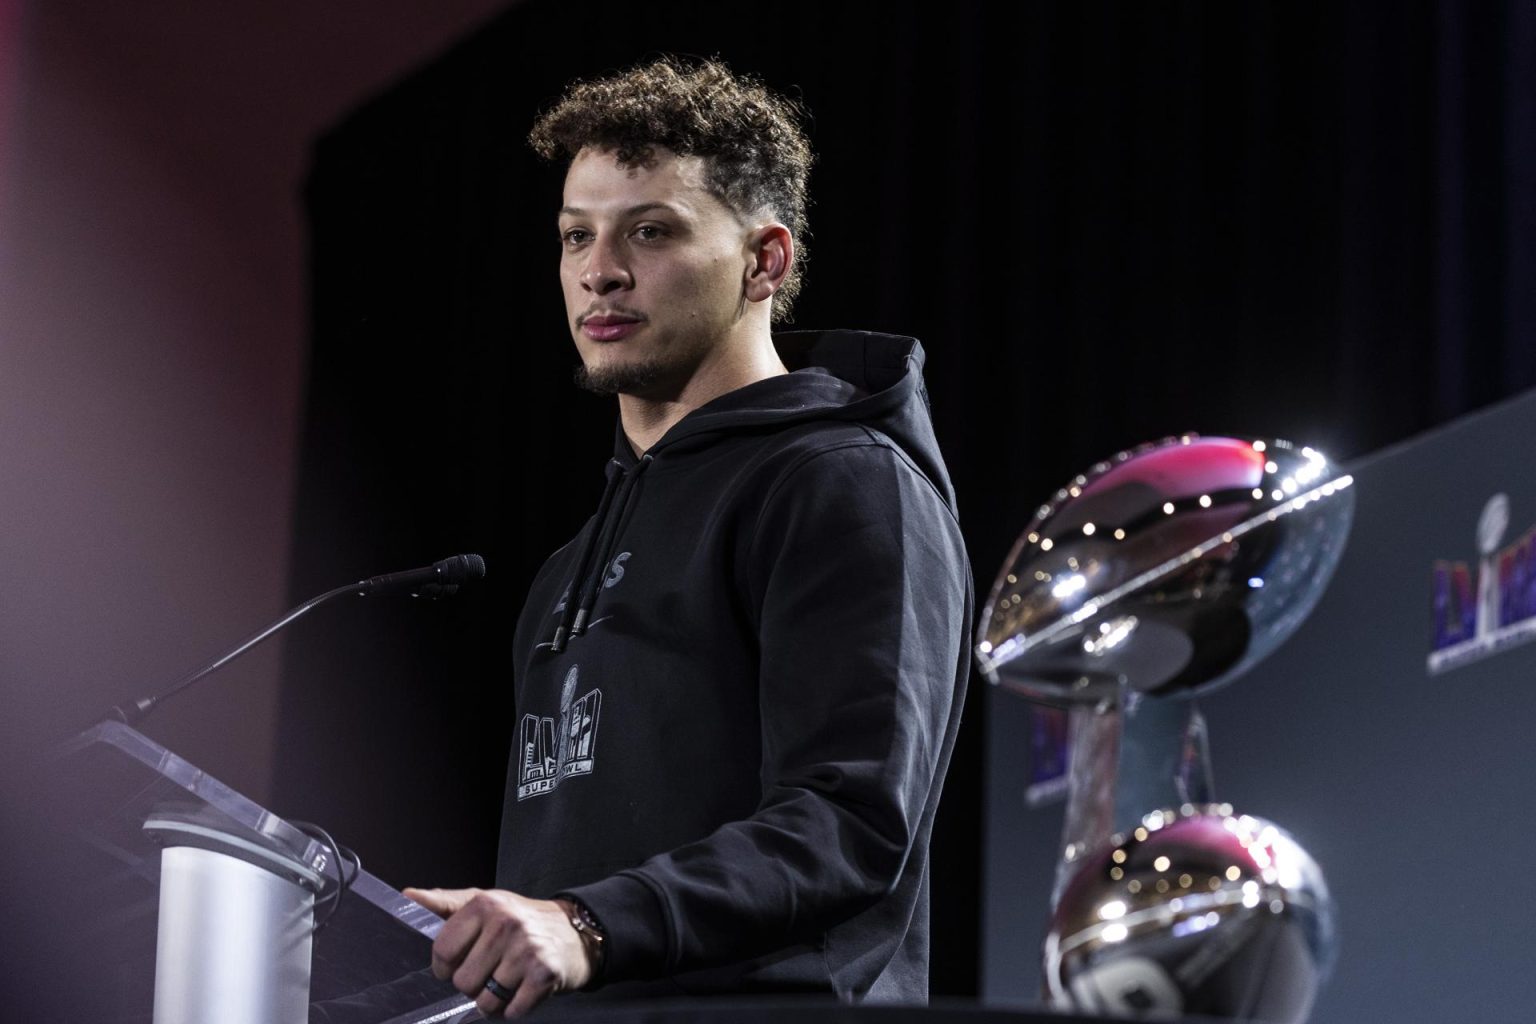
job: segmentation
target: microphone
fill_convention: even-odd
[[[129,725],[142,718],[162,702],[228,663],[315,608],[343,595],[354,594],[361,596],[407,591],[416,596],[434,599],[453,595],[462,584],[486,576],[485,560],[478,554],[461,554],[444,559],[424,568],[381,575],[336,588],[308,600],[224,654],[186,676],[160,694],[141,697],[111,709],[106,717]]]
[[[436,562],[431,566],[376,576],[359,582],[356,586],[359,596],[390,594],[405,591],[415,596],[431,599],[452,596],[462,584],[484,578],[486,571],[484,559],[479,554],[461,554]]]

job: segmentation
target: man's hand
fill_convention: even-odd
[[[472,999],[485,1017],[517,1017],[527,1013],[551,994],[579,989],[591,980],[593,969],[586,946],[572,924],[566,908],[556,901],[531,900],[503,890],[407,889],[402,894],[447,919],[432,947],[432,972]]]

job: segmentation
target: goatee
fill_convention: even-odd
[[[583,364],[576,367],[573,375],[575,384],[582,389],[599,395],[641,394],[655,387],[663,376],[662,367],[653,362],[591,368]]]

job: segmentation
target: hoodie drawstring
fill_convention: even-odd
[[[609,477],[596,515],[596,522],[584,545],[566,596],[566,605],[551,646],[553,652],[558,653],[564,649],[570,637],[584,633],[612,555],[611,549],[639,476],[654,459],[648,453],[628,472],[619,466],[618,472]]]
[[[562,617],[553,639],[552,647],[555,652],[563,651],[575,614],[578,584],[586,574],[598,537],[606,522],[607,513],[617,490],[626,474],[617,459],[610,459],[617,471],[607,477],[596,515],[593,528],[582,547],[576,566],[575,575],[567,589]]]

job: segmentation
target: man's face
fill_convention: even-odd
[[[562,250],[560,273],[569,323],[583,364],[577,380],[591,390],[663,400],[675,397],[726,338],[744,312],[743,286],[749,262],[747,227],[704,186],[704,161],[658,148],[651,166],[620,167],[611,152],[589,149],[579,152],[567,174],[559,222]]]

